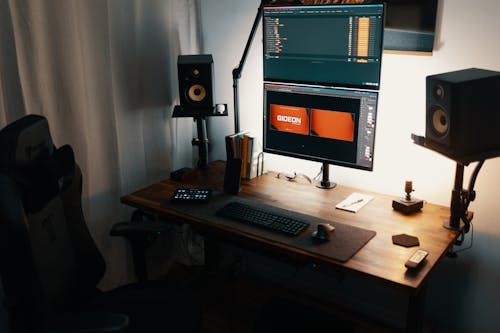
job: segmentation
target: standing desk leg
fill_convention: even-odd
[[[220,246],[217,241],[213,239],[210,237],[205,237],[204,250],[205,264],[207,271],[212,272],[216,271],[217,270],[220,257]]]
[[[420,289],[415,291],[410,295],[407,313],[406,326],[405,333],[419,333],[423,332],[424,324],[425,299],[427,287],[426,282]]]

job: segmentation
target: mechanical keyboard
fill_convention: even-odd
[[[256,207],[246,204],[238,202],[230,202],[216,212],[217,215],[234,220],[276,231],[282,233],[293,236],[297,235],[309,226],[309,222],[304,221],[281,215],[277,213],[269,211],[264,207]]]

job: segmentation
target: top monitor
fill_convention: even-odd
[[[263,10],[263,23],[264,81],[270,81],[315,84],[379,90],[381,60],[383,48],[384,4],[365,4],[363,5],[331,5],[309,6],[265,6]]]

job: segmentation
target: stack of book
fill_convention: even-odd
[[[250,179],[257,176],[258,168],[258,163],[263,163],[259,159],[260,150],[258,147],[257,139],[247,131],[237,133],[225,136],[225,138],[227,159],[242,159],[241,176],[242,179]]]

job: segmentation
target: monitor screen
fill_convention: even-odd
[[[325,87],[286,84],[264,83],[264,151],[277,154],[332,164],[368,170],[373,170],[373,152],[375,136],[375,125],[377,109],[378,92],[370,91],[340,89]]]
[[[263,54],[264,80],[293,83],[298,82],[312,84],[371,89],[379,89],[380,83],[380,70],[383,47],[384,13],[384,4],[364,4],[362,5],[330,5],[308,6],[264,6],[263,11]]]

